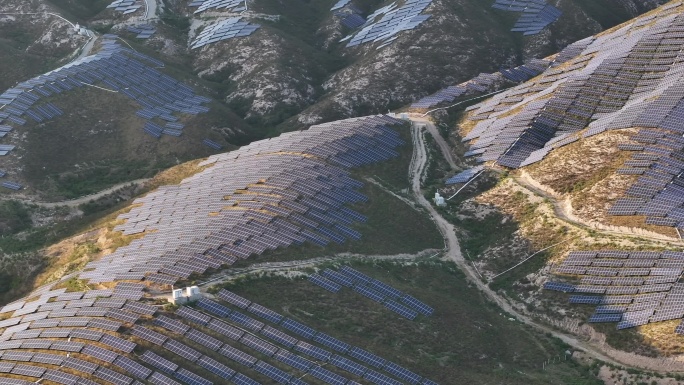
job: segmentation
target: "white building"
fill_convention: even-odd
[[[437,206],[446,206],[446,202],[444,198],[438,192],[435,193],[434,201]]]

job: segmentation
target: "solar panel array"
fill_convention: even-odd
[[[231,12],[240,12],[245,10],[245,0],[192,0],[188,6],[191,7],[199,7],[194,12],[195,14],[200,13],[207,10],[227,10]]]
[[[196,95],[190,87],[161,72],[157,68],[165,66],[162,62],[122,46],[116,41],[116,35],[105,35],[101,42],[102,48],[98,53],[80,59],[42,75],[20,83],[0,94],[0,131],[9,132],[16,126],[22,126],[31,121],[37,124],[42,124],[58,118],[65,113],[54,103],[59,103],[59,98],[69,92],[87,85],[100,87],[113,91],[134,101],[142,107],[135,114],[145,120],[143,131],[158,138],[162,135],[180,136],[184,125],[178,122],[180,114],[195,115],[207,112],[209,108],[201,105],[210,101],[208,98]],[[9,153],[15,146],[7,144],[0,144],[0,156]],[[4,182],[3,186],[12,189],[20,189],[21,185],[14,182]]]
[[[463,139],[471,144],[468,155],[475,156],[480,162],[495,161],[500,165],[515,168],[541,161],[551,150],[608,130],[642,126],[669,129],[677,119],[677,104],[681,98],[681,71],[679,46],[684,42],[679,30],[684,24],[684,17],[676,11],[682,2],[675,2],[660,8],[660,12],[640,17],[611,32],[572,44],[559,54],[550,68],[534,79],[497,95],[482,103],[468,108],[471,120],[478,123]]]
[[[461,183],[466,183],[476,175],[481,172],[485,168],[482,166],[477,166],[463,171],[448,179],[445,183],[449,185]]]
[[[334,5],[331,9],[336,18],[340,20],[341,25],[351,30],[356,29],[366,24],[366,19],[363,15],[363,11],[354,5],[348,0],[341,0]]]
[[[517,32],[521,32],[525,35],[534,35],[539,33],[549,25],[559,19],[562,13],[558,8],[548,4],[546,0],[496,0],[492,8],[513,12],[520,12],[522,14],[514,26],[510,31]]]
[[[600,250],[596,251],[572,251],[553,272],[560,275],[576,276],[581,278],[579,285],[560,282],[548,282],[544,285],[545,289],[570,293],[570,303],[597,305],[595,312],[590,318],[588,322],[618,322],[617,329],[629,328],[655,322],[684,318],[684,283],[678,282],[684,270],[684,252],[666,251],[662,252],[646,251]]]
[[[275,327],[262,324],[259,329],[252,329],[251,333],[221,333],[229,338],[240,342],[254,351],[261,353],[293,368],[309,374],[328,383],[352,384],[347,378],[320,368],[327,362],[347,372],[360,377],[372,371],[366,365],[382,370],[395,377],[413,384],[435,384],[435,383],[392,362],[321,332],[290,318],[284,317],[269,309],[227,290],[223,289],[215,295],[232,306],[239,309],[255,307],[262,309],[262,313],[257,315],[264,320],[272,323]],[[253,368],[275,380],[287,377],[288,373],[275,370],[264,361],[260,361],[246,351],[227,345],[220,349],[222,355],[242,365]],[[211,300],[203,299],[198,304],[214,316],[221,317],[222,321],[215,319],[208,321],[210,328],[213,323],[228,320],[235,326],[224,324],[223,329],[243,326],[234,321],[229,314],[240,311],[231,309]],[[431,313],[432,309],[411,296],[405,296],[404,303],[419,304],[422,310]],[[379,373],[387,382],[373,382],[377,384],[388,383],[402,383],[390,377]],[[366,276],[355,270],[348,268],[346,272],[353,272],[357,278]],[[257,333],[273,342],[268,342],[257,337]],[[293,333],[306,340],[300,340],[288,334]],[[307,357],[303,358],[297,352]],[[344,274],[332,271],[343,276]]]
[[[684,131],[679,124],[673,122],[683,113],[684,103],[680,101],[664,119],[657,119],[668,123],[644,123],[643,126],[649,126],[653,128],[643,128],[631,137],[632,141],[640,144],[623,144],[618,146],[622,150],[632,152],[632,158],[626,161],[623,168],[617,170],[618,174],[633,175],[639,175],[635,182],[626,190],[625,197],[617,199],[609,210],[607,214],[618,216],[629,216],[638,215],[646,217],[645,224],[672,227],[684,230],[684,150],[684,140],[681,135]],[[654,119],[652,115],[643,119]],[[669,97],[664,93],[663,99]],[[670,127],[665,129],[659,127],[666,126]],[[677,98],[669,103],[677,102]],[[665,107],[661,105],[653,107]]]
[[[99,378],[114,384],[130,384],[136,379],[153,383],[174,383],[171,377],[189,384],[211,384],[211,382],[151,350],[147,350],[141,355],[131,354],[137,344],[129,339],[136,338],[164,349],[178,357],[196,364],[225,379],[239,375],[239,381],[257,384],[254,380],[229,368],[176,339],[150,329],[147,323],[158,325],[171,332],[210,347],[213,343],[216,351],[224,343],[166,315],[148,319],[158,311],[156,307],[146,303],[121,298],[143,290],[145,284],[121,282],[112,290],[93,290],[86,292],[65,293],[65,289],[51,290],[44,288],[32,294],[34,299],[30,301],[23,300],[8,305],[0,309],[0,314],[13,312],[10,318],[0,321],[0,380],[4,385],[9,379],[5,375],[19,375],[45,379],[65,384],[91,384],[89,378]],[[192,322],[201,322],[210,317],[187,308],[182,308],[175,312]],[[66,373],[53,369],[52,365],[71,369],[72,373]],[[128,333],[114,335],[109,333],[122,331],[130,327],[130,336],[123,337]],[[129,322],[115,321],[124,314],[128,314]],[[149,365],[161,372],[154,372],[143,364]],[[53,354],[67,351],[68,356]],[[145,318],[130,319],[136,314]],[[16,362],[30,362],[18,366]],[[101,361],[111,367],[100,366]]]
[[[340,0],[335,3],[331,9],[331,11],[334,11],[342,8],[348,5],[351,1],[352,0]]]
[[[194,39],[190,45],[190,49],[196,49],[206,45],[233,38],[248,36],[255,32],[261,25],[241,21],[242,17],[232,17],[208,26]]]
[[[143,7],[143,0],[116,0],[106,7],[112,9],[116,11],[122,12],[124,15],[134,13],[139,9]]]
[[[151,37],[156,32],[156,28],[149,24],[142,24],[138,25],[129,26],[125,29],[129,32],[136,34],[136,38],[141,39],[147,39]]]
[[[277,138],[255,142],[236,151],[212,157],[202,164],[214,166],[176,185],[163,187],[135,201],[136,207],[120,217],[127,222],[114,229],[127,235],[145,233],[144,237],[87,266],[88,270],[79,276],[92,282],[109,282],[119,276],[135,273],[156,279],[159,273],[173,281],[187,278],[194,273],[202,274],[207,268],[233,264],[237,260],[278,248],[306,243],[323,246],[331,242],[342,243],[361,235],[350,227],[356,222],[365,222],[364,216],[348,208],[346,204],[367,201],[366,197],[357,191],[364,184],[351,178],[348,169],[389,159],[398,155],[395,148],[403,143],[396,131],[389,127],[403,123],[397,119],[380,115],[321,124],[302,132],[284,134]]]
[[[452,102],[462,96],[470,96],[492,91],[506,81],[510,81],[518,83],[526,81],[538,75],[546,70],[551,63],[549,61],[541,59],[534,59],[521,66],[510,69],[503,69],[498,72],[491,74],[481,74],[474,78],[458,85],[448,87],[412,103],[411,108],[421,109],[425,109],[433,107],[443,103]]]
[[[492,89],[499,83],[503,82],[504,78],[500,73],[490,74],[481,73],[476,77],[466,82],[454,86],[450,86],[424,98],[412,103],[411,108],[423,109],[430,108],[439,104],[447,102],[452,102],[461,96],[465,96],[483,93]]]
[[[428,19],[431,15],[425,15],[421,13],[432,3],[432,0],[407,0],[399,7],[396,1],[387,6],[380,8],[367,17],[365,24],[363,24],[361,30],[350,35],[340,41],[348,41],[347,47],[351,47],[371,42],[379,42],[378,50],[390,44],[397,38],[399,33],[406,30],[412,30]]]
[[[345,266],[337,272],[331,269],[326,269],[319,274],[313,274],[308,278],[311,282],[325,289],[334,293],[338,292],[344,287],[350,287],[358,293],[374,301],[381,303],[390,310],[410,320],[415,319],[419,313],[429,317],[435,310],[417,299],[394,288],[376,279],[374,279],[348,266]]]

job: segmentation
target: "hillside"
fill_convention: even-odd
[[[6,0],[0,13],[0,42],[9,48],[0,57],[9,67],[0,78],[0,229],[0,385],[132,385],[293,384],[297,385],[576,384],[680,385],[684,334],[682,231],[684,227],[684,142],[682,138],[684,2],[649,0],[287,0],[196,0],[34,1],[19,5]]]
[[[455,176],[442,162],[431,184],[446,197],[458,190],[461,196],[444,209],[444,215],[461,230],[462,248],[469,254],[488,286],[506,296],[521,312],[581,338],[622,364],[660,370],[679,370],[678,357],[682,354],[683,338],[680,278],[684,267],[681,258],[681,198],[682,150],[680,105],[682,98],[680,54],[683,3],[675,1],[600,34],[569,45],[557,55],[549,57],[550,67],[520,85],[507,85],[503,91],[477,104],[434,114],[440,122],[458,122],[448,136],[452,144],[465,154],[462,161],[466,171]],[[479,176],[461,192],[460,188],[474,176]],[[448,94],[444,92],[435,95],[436,101]],[[484,166],[483,178],[476,165]]]
[[[139,107],[127,100],[136,96],[107,92],[105,83],[52,97],[45,100],[65,114],[38,121],[24,115],[25,125],[3,121],[16,129],[0,139],[8,156],[2,156],[0,167],[13,187],[27,188],[20,193],[4,189],[3,196],[42,201],[57,201],[84,196],[125,182],[149,177],[168,166],[213,153],[218,147],[227,148],[314,123],[394,109],[449,82],[465,80],[483,71],[493,71],[552,53],[570,43],[656,5],[650,1],[615,4],[610,0],[589,6],[566,1],[557,4],[564,15],[539,34],[527,37],[509,31],[515,14],[492,9],[489,4],[470,0],[430,2],[419,17],[427,18],[413,29],[397,33],[392,44],[377,50],[379,44],[362,44],[350,47],[339,39],[359,32],[342,23],[347,15],[384,17],[389,10],[377,1],[350,3],[333,13],[331,0],[313,7],[300,0],[286,4],[270,1],[255,1],[244,15],[227,8],[198,7],[179,1],[165,3],[151,9],[142,0],[129,7],[131,12],[114,8],[107,2],[71,1],[65,2],[37,2],[13,8],[8,2],[0,35],[9,46],[3,59],[8,61],[0,83],[6,89],[35,81],[51,71],[61,72],[64,65],[96,60],[117,33],[116,44],[152,58],[146,65],[164,66],[161,72],[203,98],[213,99],[199,115],[180,116],[172,129],[161,132],[168,121],[154,119],[148,133],[136,127],[145,126],[146,113],[138,114]],[[197,48],[190,48],[199,35],[221,20],[237,16],[257,29],[247,36],[223,40]],[[132,29],[149,26],[150,35],[140,38]],[[108,81],[135,81],[127,77]],[[607,9],[621,9],[609,16]],[[79,148],[65,153],[62,148]],[[201,145],[208,138],[212,145]]]

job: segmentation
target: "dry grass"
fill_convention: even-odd
[[[636,215],[638,216],[611,216],[606,219],[607,223],[616,226],[644,229],[655,233],[662,234],[675,239],[679,238],[679,236],[676,229],[672,227],[659,226],[647,224],[645,222],[646,216]]]
[[[684,336],[673,333],[674,330],[681,320],[670,320],[646,325],[639,327],[638,331],[643,340],[643,342],[659,352],[659,354],[663,356],[669,356],[678,355],[684,353]]]

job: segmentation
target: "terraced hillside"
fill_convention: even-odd
[[[639,361],[652,368],[678,367],[675,357],[682,353],[684,336],[680,281],[684,267],[681,251],[682,203],[681,177],[684,165],[680,107],[682,102],[681,53],[684,3],[676,0],[598,35],[571,44],[556,56],[548,57],[549,67],[532,77],[528,68],[518,69],[517,74],[531,79],[510,87],[482,102],[441,118],[461,117],[458,129],[450,138],[462,142],[466,170],[456,175],[446,170],[448,187],[438,186],[444,197],[456,191],[465,196],[445,208],[445,215],[461,228],[465,251],[470,252],[488,285],[506,295],[524,311],[572,334],[588,338],[594,345],[622,363],[635,364]],[[481,84],[481,79],[448,88],[414,105],[417,110],[454,103],[460,95],[476,92],[470,84]],[[495,239],[481,233],[482,227],[502,232]],[[485,177],[500,174],[499,183],[492,187]],[[673,357],[658,364],[645,357]],[[503,71],[494,76],[511,80]],[[475,187],[460,191],[471,181]]]
[[[604,17],[603,9],[620,7],[617,18],[627,19],[633,13],[655,5],[651,2],[635,3],[595,5],[589,8],[569,2],[557,5],[564,15],[530,37],[509,31],[512,24],[502,21],[515,14],[478,1],[437,1],[384,4],[378,1],[310,4],[299,1],[284,4],[263,0],[253,2],[244,14],[238,3],[227,6],[212,1],[186,2],[89,2],[74,0],[66,2],[35,2],[15,6],[12,1],[3,6],[0,34],[8,46],[1,60],[7,60],[0,84],[6,104],[14,99],[17,83],[30,95],[3,113],[0,170],[6,174],[4,196],[57,201],[87,195],[124,182],[146,178],[171,165],[262,138],[276,132],[334,119],[383,111],[402,105],[452,79],[465,80],[484,70],[491,70],[548,54],[570,42],[614,24],[618,20]],[[75,80],[99,86],[61,92],[60,86],[43,94],[29,87],[46,80],[67,78],[70,71],[86,72],[95,63],[110,66],[99,58],[109,55],[113,37],[116,33],[117,45],[149,57],[146,65],[166,68],[159,72],[169,76],[165,90],[172,91],[170,83],[183,84],[184,92],[202,95],[202,111],[189,111],[186,106],[171,106],[173,97],[139,104],[140,93],[161,91],[154,88],[126,92],[128,84],[142,80],[123,72],[102,74]],[[22,113],[35,97],[46,99],[55,110]],[[184,116],[171,117],[167,112],[185,108]],[[484,35],[488,45],[476,44],[472,37]],[[208,34],[220,24],[221,38]],[[158,76],[155,69],[134,68]],[[7,121],[7,114],[16,113],[18,119]],[[382,29],[391,19],[395,29]],[[27,187],[20,195],[10,190]],[[455,18],[462,20],[461,24],[446,22]],[[111,86],[118,81],[124,90]],[[164,110],[151,113],[153,106]],[[62,148],[79,148],[65,153]],[[235,26],[235,33],[225,35]]]
[[[120,215],[117,230],[138,238],[72,272],[61,269],[63,275],[0,309],[0,380],[5,384],[53,383],[116,384],[148,383],[193,384],[433,384],[483,380],[516,384],[579,381],[592,384],[592,376],[570,360],[544,372],[537,363],[551,356],[561,356],[568,347],[510,320],[467,283],[454,264],[437,258],[441,244],[436,228],[423,211],[403,202],[400,196],[368,188],[377,184],[357,179],[364,174],[402,185],[402,178],[394,179],[376,163],[402,161],[404,173],[408,165],[405,123],[383,115],[332,122],[250,145],[238,150],[206,159],[206,169],[176,185],[166,186],[138,200],[130,210]],[[356,257],[343,254],[331,255],[335,243],[349,250],[363,250],[362,244],[385,242],[384,251],[400,245],[398,255]],[[199,282],[188,303],[173,306],[166,302],[172,288]],[[380,214],[387,223],[385,233],[366,240],[380,225],[363,226],[377,219],[380,205],[390,212]],[[402,243],[408,237],[418,253]],[[497,340],[497,344],[481,343],[483,338]],[[526,370],[511,376],[512,368]],[[266,264],[247,263],[264,258]],[[288,251],[296,253],[295,257],[281,254]]]

